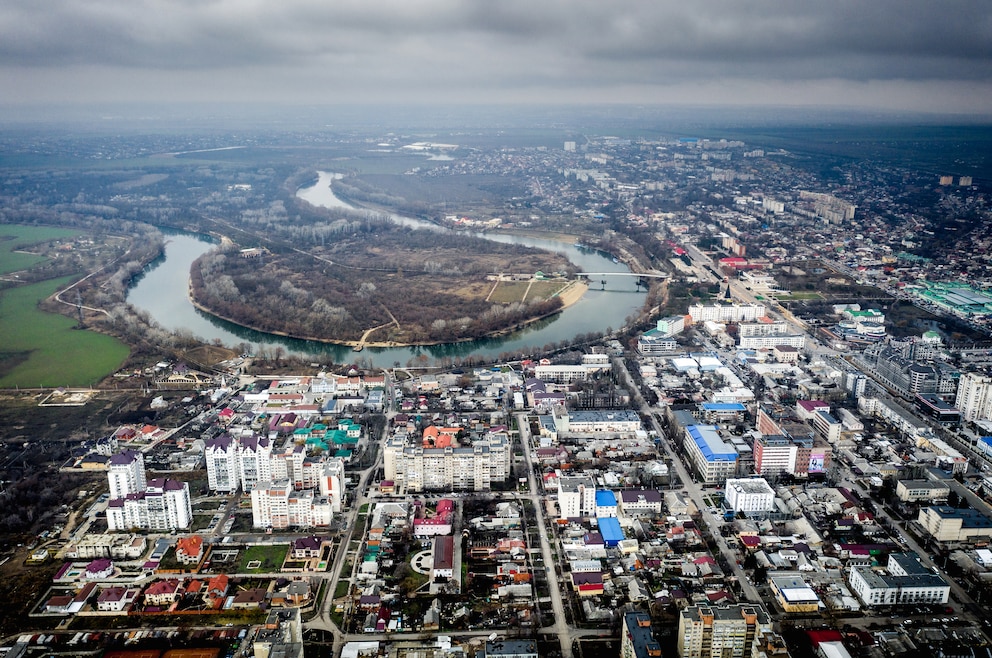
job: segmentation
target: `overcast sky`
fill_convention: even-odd
[[[138,102],[420,103],[616,103],[833,106],[989,114],[992,109],[992,0],[681,0],[303,0],[3,0],[0,13],[0,104],[54,104]]]

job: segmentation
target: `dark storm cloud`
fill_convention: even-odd
[[[9,0],[0,7],[0,81],[28,97],[65,78],[69,94],[81,78],[103,92],[127,95],[127,87],[114,87],[114,80],[130,85],[136,93],[166,88],[171,92],[207,95],[213,90],[250,98],[253,88],[275,88],[291,96],[320,102],[319,88],[333,86],[337,92],[420,93],[454,99],[551,96],[565,92],[575,99],[607,90],[625,89],[639,100],[672,98],[672,89],[708,89],[718,96],[720,84],[755,85],[780,95],[796,84],[865,91],[864,83],[901,84],[910,98],[927,84],[954,86],[977,99],[992,82],[992,4],[986,0],[949,1],[889,0],[815,2],[758,0],[678,2],[632,0],[628,2],[541,0],[468,1],[188,0]]]

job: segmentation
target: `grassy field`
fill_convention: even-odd
[[[489,298],[490,303],[506,304],[521,301],[526,293],[526,301],[537,301],[549,298],[556,294],[568,285],[568,281],[536,281],[532,283],[516,281],[518,282],[500,282]]]
[[[289,545],[263,545],[261,546],[251,546],[241,554],[237,569],[239,573],[255,572],[260,573],[275,572],[281,570],[289,549]],[[255,569],[248,569],[247,565],[255,560],[260,561],[261,565]]]
[[[37,308],[38,303],[72,279],[67,277],[6,290],[0,296],[0,336],[4,337],[0,350],[0,388],[71,386],[90,386],[120,366],[129,353],[128,347],[114,338],[93,332],[74,329],[75,321],[67,317],[42,311]]]
[[[79,232],[66,229],[47,227],[12,225],[0,225],[0,275],[27,269],[44,260],[44,257],[28,253],[18,253],[19,250],[29,250],[30,246],[42,242],[59,239],[65,239],[75,236]]]

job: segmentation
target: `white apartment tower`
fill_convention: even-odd
[[[188,483],[162,478],[150,480],[142,491],[128,493],[126,497],[113,499],[108,503],[107,514],[108,530],[113,531],[123,531],[137,528],[160,532],[171,532],[190,527],[192,520],[192,514]]]
[[[237,442],[232,436],[219,436],[206,441],[204,451],[208,480],[209,489],[216,492],[231,493],[237,491],[240,484],[237,456]]]
[[[971,422],[981,420],[992,420],[992,377],[978,373],[962,373],[959,380],[957,393],[954,405],[961,411],[961,420]]]
[[[130,494],[144,491],[146,487],[146,480],[143,455],[139,450],[125,450],[110,457],[108,472],[109,487],[110,491],[109,496],[111,500],[124,498]]]
[[[332,512],[337,513],[341,512],[344,495],[344,463],[342,459],[336,458],[328,461],[323,464],[323,472],[319,483],[321,495],[329,498]]]
[[[271,458],[272,450],[271,441],[266,437],[247,437],[240,440],[237,447],[237,455],[239,475],[242,491],[250,492],[259,481],[266,481],[272,479]]]

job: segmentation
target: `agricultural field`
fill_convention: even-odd
[[[129,348],[117,339],[90,331],[81,331],[75,328],[76,323],[72,318],[41,311],[37,304],[71,281],[70,276],[5,290],[0,297],[0,334],[4,337],[0,352],[0,388],[68,386],[72,387],[91,386],[120,366],[129,354]]]
[[[79,232],[65,229],[50,227],[11,225],[0,225],[0,274],[7,274],[27,269],[45,260],[47,258],[32,248],[40,243],[56,240],[66,240],[78,234]]]

